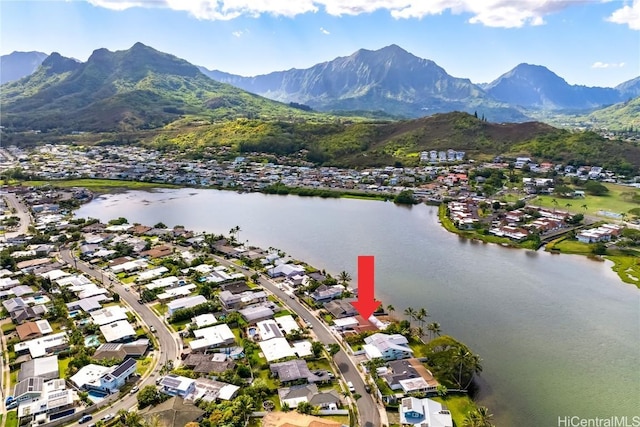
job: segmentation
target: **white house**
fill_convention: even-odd
[[[450,411],[445,408],[439,403],[430,399],[418,399],[414,397],[407,397],[402,399],[400,409],[400,424],[418,427],[426,426],[433,427],[453,427],[453,423]]]
[[[385,360],[396,360],[411,357],[413,352],[408,345],[408,340],[403,336],[399,334],[388,335],[388,334],[377,333],[365,338],[363,349],[367,357],[371,360],[377,358],[381,358]]]
[[[162,378],[160,382],[160,391],[166,394],[173,396],[179,396],[184,398],[195,391],[195,380],[193,379],[173,374],[169,374]]]

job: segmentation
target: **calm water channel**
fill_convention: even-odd
[[[227,234],[233,226],[240,226],[239,240],[265,248],[273,246],[334,274],[346,269],[356,279],[356,256],[365,254],[376,255],[376,296],[386,304],[393,304],[399,314],[407,307],[426,307],[434,320],[442,325],[443,332],[455,336],[470,346],[483,360],[481,402],[490,408],[498,426],[558,426],[558,417],[573,416],[585,418],[640,415],[640,290],[621,282],[606,263],[591,261],[583,257],[517,250],[462,240],[440,228],[437,219],[437,208],[423,205],[406,208],[383,202],[242,194],[212,190],[181,189],[152,192],[130,192],[100,197],[78,211],[77,216],[98,218],[103,221],[122,216],[130,221],[151,225],[161,221],[170,226],[181,224],[192,230]]]

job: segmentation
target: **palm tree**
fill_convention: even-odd
[[[251,396],[247,395],[239,395],[233,402],[231,409],[233,413],[237,416],[241,417],[244,422],[244,425],[246,425],[249,417],[255,408],[255,404],[254,400]]]
[[[567,209],[568,211],[572,206],[572,204],[570,203],[566,203],[565,206]]]
[[[126,427],[144,427],[145,421],[143,417],[138,412],[134,410],[135,411],[130,411],[126,412],[125,419],[124,423]]]
[[[423,326],[426,319],[426,318],[430,316],[428,312],[425,308],[420,308],[415,315],[416,320],[419,322],[421,327]]]
[[[452,361],[455,366],[458,366],[458,374],[457,383],[460,388],[462,388],[462,383],[461,385],[462,379],[463,368],[467,363],[468,359],[471,355],[471,353],[462,347],[458,347],[452,356]]]
[[[428,325],[427,326],[427,331],[428,329],[432,338],[436,336],[440,336],[441,332],[441,327],[439,323],[437,322],[433,322]]]
[[[155,414],[150,417],[147,417],[144,422],[144,427],[167,427],[165,422],[160,418],[158,414]]]
[[[469,413],[463,422],[463,427],[492,427],[494,426],[491,422],[493,415],[489,413],[488,408],[481,406],[478,409]]]
[[[346,287],[346,286],[352,279],[352,278],[349,273],[343,270],[344,271],[341,271],[338,277],[339,282],[344,286]]]
[[[554,213],[558,205],[558,202],[555,198],[551,200],[551,202],[554,206],[554,211],[553,209]]]
[[[589,207],[585,204],[584,204],[580,207],[586,212],[588,208]]]
[[[410,318],[409,320],[410,324],[412,320],[415,320],[416,311],[411,307],[409,307],[404,310],[404,315]]]
[[[423,337],[425,332],[423,327],[421,326],[419,326],[414,329],[415,335],[418,339],[422,340],[422,336]]]
[[[482,371],[481,358],[476,354],[471,354],[467,359],[467,368],[470,372],[470,377],[467,383],[464,388],[466,390],[470,386],[472,381],[473,381],[474,375],[479,373]]]
[[[394,312],[395,310],[395,308],[392,304],[388,304],[386,309],[389,313],[390,314]]]

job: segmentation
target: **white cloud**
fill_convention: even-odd
[[[621,8],[613,12],[611,16],[607,18],[608,21],[619,24],[624,24],[628,25],[630,29],[635,30],[640,30],[640,0],[634,0],[631,5],[627,4]]]
[[[232,35],[238,38],[244,35],[246,33],[242,30],[240,30],[232,32]]]
[[[320,32],[321,32],[326,35],[329,35],[330,33],[329,31],[322,27],[320,27]]]
[[[591,68],[597,68],[601,69],[610,68],[621,68],[625,66],[625,62],[615,63],[607,63],[599,61],[596,62],[591,65]]]
[[[448,12],[455,14],[471,14],[469,22],[494,27],[514,28],[529,25],[543,25],[545,16],[577,4],[592,2],[594,0],[86,0],[91,4],[116,10],[123,10],[133,7],[156,7],[184,11],[199,19],[216,20],[228,20],[243,16],[259,16],[263,14],[290,17],[307,13],[314,13],[322,10],[333,16],[366,14],[386,9],[395,19],[422,18],[429,15],[436,15]],[[635,23],[639,25],[637,16],[639,0],[635,0],[632,8],[627,6],[615,12],[609,20],[623,20],[631,26],[629,19],[630,10],[636,12]]]

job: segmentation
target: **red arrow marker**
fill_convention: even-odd
[[[351,303],[354,307],[364,319],[368,319],[381,304],[381,302],[374,300],[374,256],[358,256],[358,300]]]

